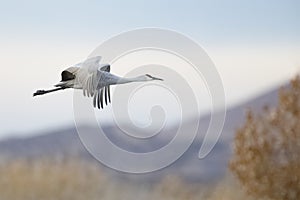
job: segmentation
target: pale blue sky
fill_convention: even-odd
[[[2,97],[0,106],[1,114],[0,138],[14,135],[25,135],[42,130],[49,130],[73,124],[72,93],[67,91],[54,95],[50,95],[45,98],[32,99],[32,93],[35,89],[50,87],[59,80],[60,71],[66,67],[85,59],[101,42],[121,32],[143,27],[157,27],[175,30],[192,38],[202,46],[215,63],[223,80],[228,104],[233,105],[252,97],[284,82],[299,72],[300,66],[299,54],[300,50],[300,1],[258,1],[163,1],[159,0],[143,1],[62,1],[54,0],[52,1],[0,1],[0,47],[1,71],[6,77],[2,77],[0,88],[2,92]]]
[[[300,2],[296,0],[279,1],[281,0],[263,1],[256,0],[248,1],[201,1],[197,0],[179,1],[163,1],[159,0],[145,1],[138,0],[124,1],[99,1],[94,0],[84,1],[32,1],[9,1],[1,2],[0,13],[1,35],[8,37],[24,38],[29,37],[40,37],[44,39],[71,37],[78,40],[83,40],[86,38],[91,38],[108,37],[119,32],[132,29],[139,27],[151,26],[168,28],[183,32],[198,40],[211,43],[248,43],[252,42],[265,43],[271,43],[278,41],[285,43],[299,41],[300,27],[299,13],[300,9]]]

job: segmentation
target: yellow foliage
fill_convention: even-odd
[[[289,87],[281,90],[279,94],[279,102],[277,107],[273,109],[265,109],[263,114],[256,116],[249,112],[244,126],[239,129],[236,134],[234,144],[234,154],[229,167],[249,194],[257,198],[261,198],[293,200],[300,199],[300,78],[296,77],[291,83]]]

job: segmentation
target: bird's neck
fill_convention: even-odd
[[[133,82],[142,82],[146,81],[145,77],[143,76],[136,76],[138,77],[129,78],[123,77],[118,80],[116,84],[121,84]]]

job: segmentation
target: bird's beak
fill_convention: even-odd
[[[164,81],[163,79],[155,77],[152,77],[153,80],[157,80]]]

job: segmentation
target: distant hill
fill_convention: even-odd
[[[227,163],[231,154],[231,143],[236,129],[243,123],[245,115],[245,110],[249,108],[257,112],[266,105],[273,106],[277,103],[277,89],[268,92],[254,99],[248,101],[237,106],[228,109],[224,128],[220,139],[210,155],[201,161],[197,158],[202,139],[201,131],[206,130],[210,117],[210,115],[205,116],[201,119],[199,133],[197,138],[185,154],[176,162],[169,167],[154,173],[142,175],[131,175],[116,172],[103,166],[104,170],[118,178],[154,181],[159,178],[165,175],[175,174],[189,181],[204,181],[217,179],[225,174],[227,167]],[[44,157],[64,158],[65,157],[75,157],[89,161],[93,159],[81,143],[74,126],[69,128],[41,133],[37,136],[25,138],[16,138],[0,141],[0,161],[5,162],[6,160],[19,158],[34,159]],[[140,151],[147,151],[160,143],[160,141],[146,145],[126,146],[129,148],[134,148]],[[112,137],[118,130],[114,127],[107,126],[107,131],[111,133]],[[88,132],[94,129],[90,127],[84,127]]]

